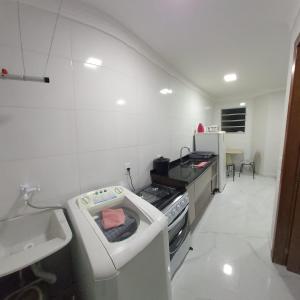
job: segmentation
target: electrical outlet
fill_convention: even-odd
[[[126,162],[125,165],[125,170],[129,169],[127,168],[131,169],[131,163],[130,162]]]

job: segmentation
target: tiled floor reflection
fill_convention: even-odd
[[[235,182],[229,181],[223,193],[216,195],[192,235],[194,251],[189,253],[185,261],[173,279],[173,300],[300,300],[300,276],[289,272],[282,267],[272,264],[270,258],[270,240],[273,212],[275,188],[275,179],[257,176],[254,181],[250,176],[244,175],[240,178],[237,178]]]

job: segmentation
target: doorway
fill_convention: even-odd
[[[300,273],[300,35],[295,44],[293,71],[291,82],[289,105],[288,110],[285,137],[284,149],[281,173],[279,193],[279,201],[277,211],[277,215],[272,254],[272,259],[274,263],[286,265],[288,270],[296,273]]]

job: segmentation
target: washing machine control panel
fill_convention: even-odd
[[[91,207],[105,201],[109,201],[118,198],[123,195],[124,191],[123,187],[118,186],[115,186],[111,187],[103,188],[89,192],[80,196],[79,195],[78,201],[77,199],[79,205],[86,207]]]

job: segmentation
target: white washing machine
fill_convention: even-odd
[[[119,186],[103,188],[76,197],[68,201],[67,207],[74,234],[74,238],[72,242],[72,257],[74,270],[82,300],[171,300],[169,248],[168,241],[167,220],[163,213],[141,198],[124,188]],[[106,231],[100,226],[99,217],[104,208],[123,208],[129,218],[135,223],[122,239],[114,239],[114,235],[108,236]]]

